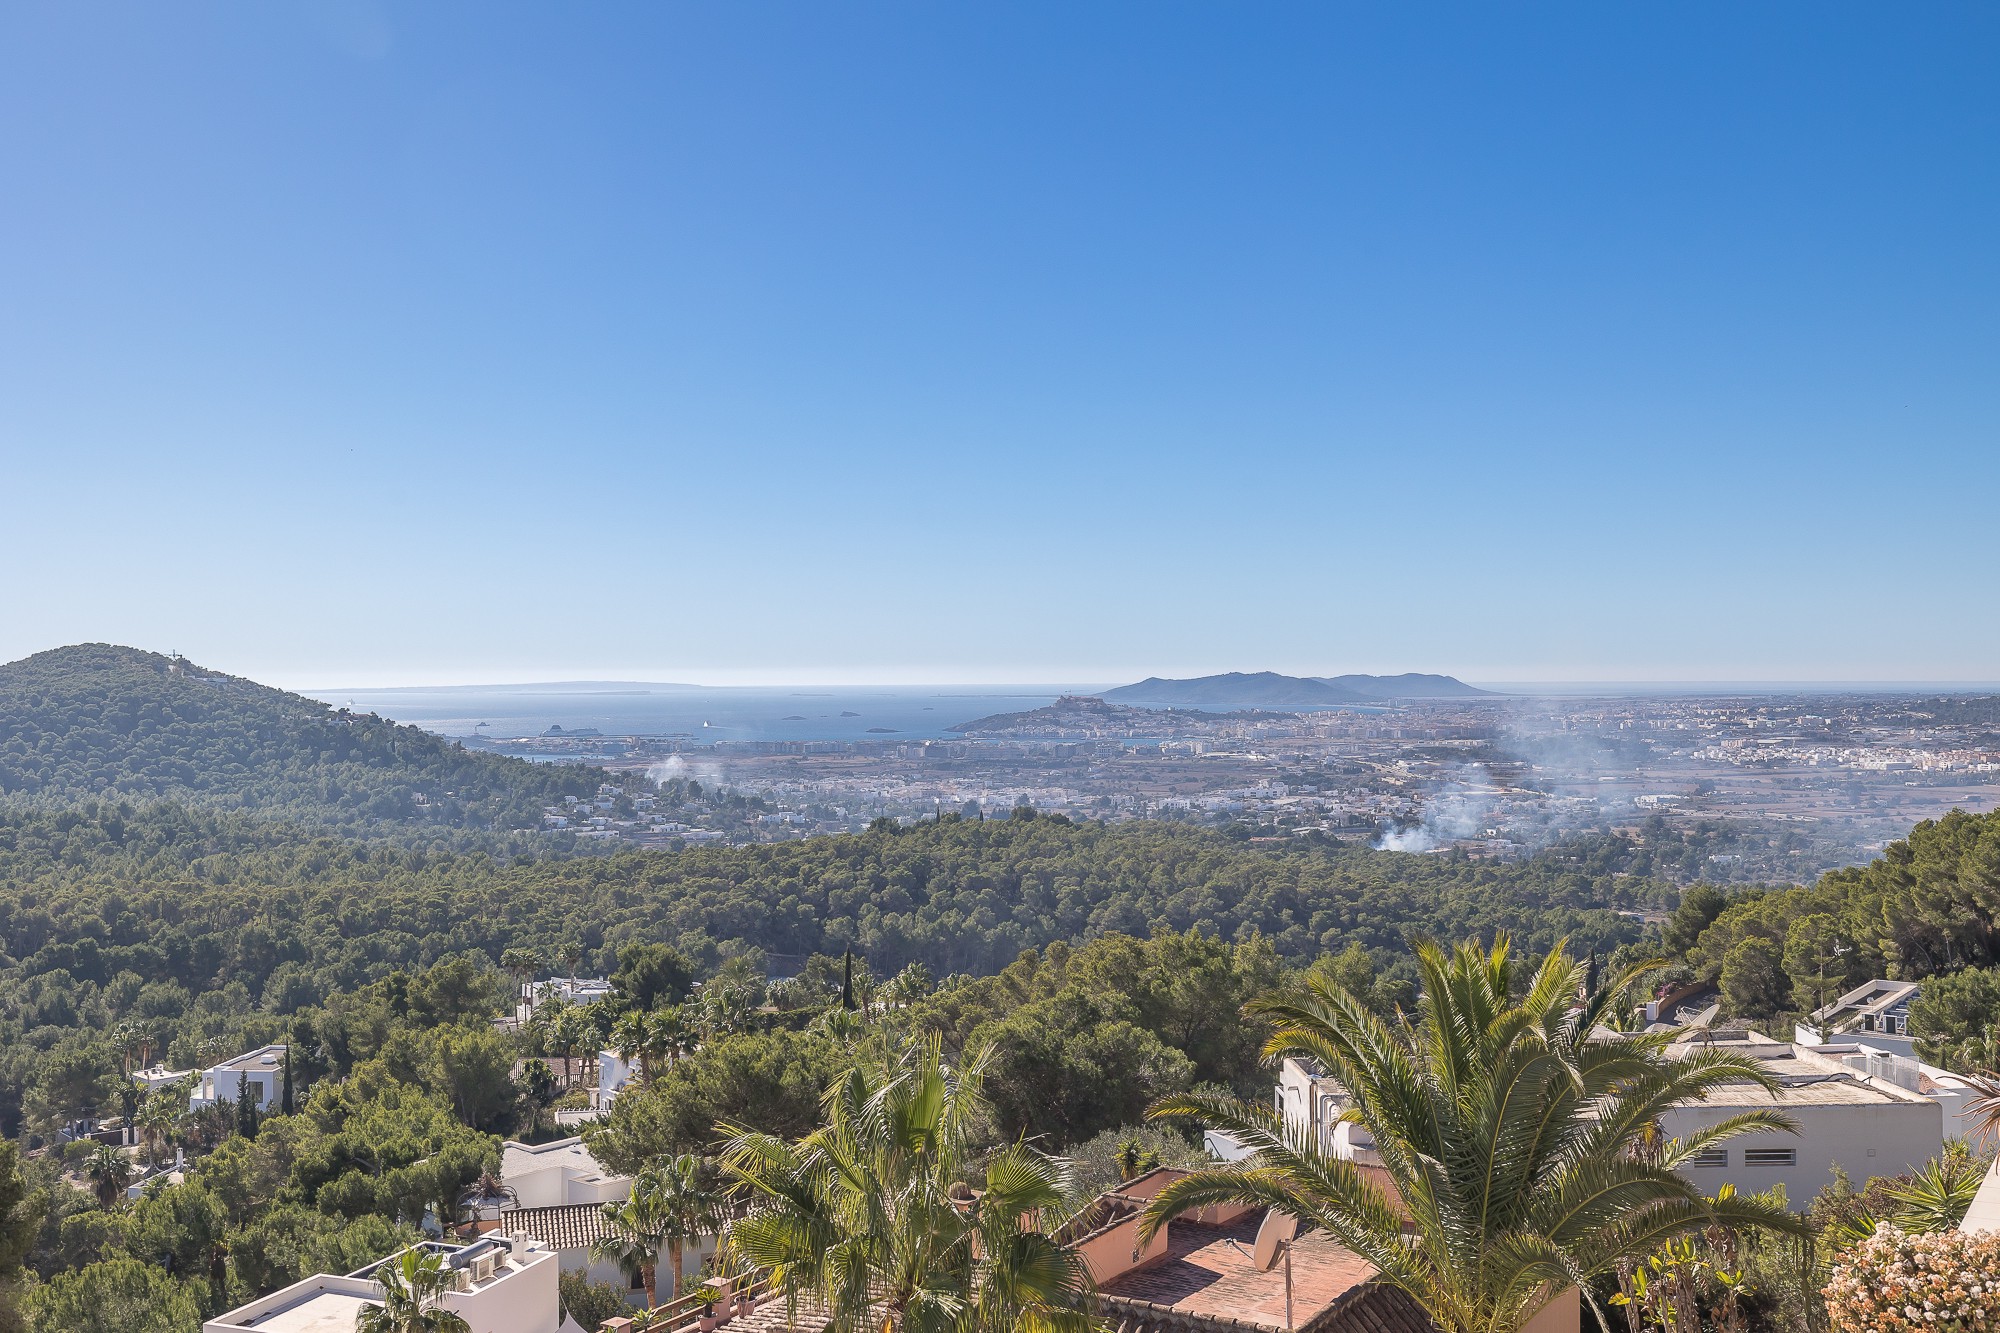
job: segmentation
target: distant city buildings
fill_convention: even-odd
[[[1158,819],[1214,826],[1251,825],[1252,836],[1364,839],[1393,849],[1491,859],[1528,855],[1578,832],[1632,831],[1654,821],[1726,827],[1743,838],[1684,863],[1677,855],[1655,873],[1726,881],[1795,880],[1867,859],[1919,819],[2000,803],[2000,718],[1985,719],[1978,701],[1874,694],[1736,697],[1487,698],[1385,702],[1381,707],[1217,713],[1123,707],[1071,696],[1046,709],[978,720],[954,737],[708,742],[686,737],[546,737],[465,743],[546,757],[559,752],[639,773],[681,764],[658,796],[627,782],[543,808],[540,830],[551,837],[666,848],[766,843],[860,829],[881,816],[906,823],[953,813],[997,818],[1021,807],[1088,820]]]

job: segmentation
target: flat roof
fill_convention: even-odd
[[[609,1180],[625,1178],[606,1170],[583,1143],[580,1137],[572,1137],[530,1146],[510,1139],[502,1144],[502,1179],[559,1166],[575,1171],[588,1179]]]
[[[355,1329],[358,1313],[368,1299],[360,1296],[322,1290],[310,1293],[304,1299],[257,1318],[239,1323],[232,1323],[232,1327],[253,1328],[262,1333],[351,1333]]]
[[[1712,1049],[1731,1050],[1751,1057],[1781,1085],[1775,1097],[1750,1082],[1731,1082],[1715,1089],[1699,1102],[1688,1103],[1677,1109],[1710,1106],[1892,1105],[1929,1102],[1929,1098],[1878,1080],[1869,1080],[1816,1049],[1752,1038],[1713,1042]],[[1668,1054],[1681,1057],[1711,1047],[1709,1043],[1690,1041],[1668,1047]]]
[[[1168,1226],[1168,1250],[1162,1259],[1120,1275],[1102,1286],[1104,1295],[1147,1302],[1196,1315],[1225,1318],[1285,1328],[1285,1274],[1282,1262],[1266,1272],[1255,1269],[1250,1254],[1264,1214],[1261,1210],[1220,1226],[1198,1224],[1183,1216]],[[1375,1276],[1376,1268],[1323,1231],[1302,1233],[1291,1243],[1294,1325],[1301,1326],[1341,1295]]]
[[[281,1066],[286,1048],[285,1044],[271,1044],[239,1055],[212,1067],[213,1069],[246,1072],[277,1068]],[[267,1063],[265,1056],[271,1057]]]

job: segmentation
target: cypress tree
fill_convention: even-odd
[[[256,1137],[258,1121],[257,1109],[252,1099],[247,1077],[247,1073],[239,1073],[239,1083],[236,1104],[236,1128],[238,1133],[247,1138]]]

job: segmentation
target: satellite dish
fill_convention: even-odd
[[[1268,1272],[1274,1268],[1282,1255],[1285,1247],[1297,1235],[1298,1219],[1290,1214],[1270,1208],[1262,1221],[1253,1244],[1252,1261],[1257,1271]]]

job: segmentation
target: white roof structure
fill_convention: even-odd
[[[1811,1019],[1813,1024],[1839,1032],[1843,1032],[1866,1026],[1865,1020],[1880,1017],[1893,1010],[1906,1005],[1920,993],[1920,985],[1915,982],[1874,979],[1847,993],[1832,1003],[1813,1012]]]
[[[502,1144],[501,1179],[515,1194],[520,1208],[536,1208],[613,1201],[625,1198],[630,1192],[633,1178],[608,1171],[595,1159],[580,1138],[573,1137],[532,1145],[510,1140]]]
[[[508,1238],[492,1237],[463,1246],[426,1242],[423,1247],[441,1256],[454,1281],[443,1297],[444,1307],[465,1319],[472,1333],[556,1333],[560,1314],[557,1274],[560,1262],[555,1251],[521,1234]],[[217,1316],[204,1324],[202,1333],[352,1333],[362,1306],[383,1300],[383,1290],[372,1274],[394,1256],[347,1276],[318,1274]]]

